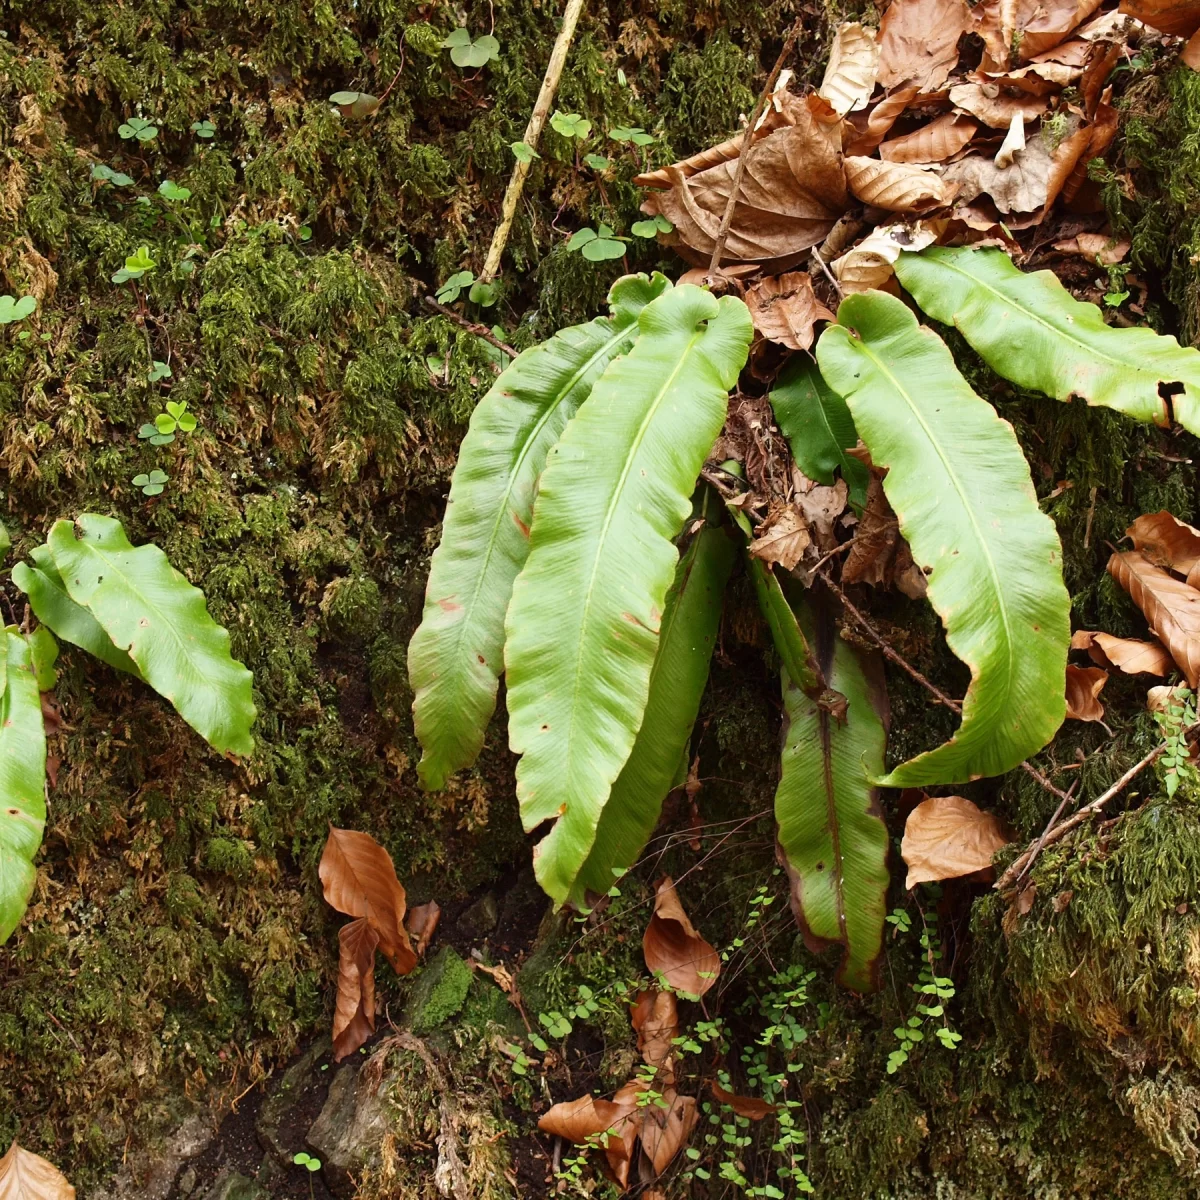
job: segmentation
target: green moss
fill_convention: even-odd
[[[415,1033],[425,1033],[443,1026],[462,1009],[472,984],[472,972],[451,947],[446,946],[425,966],[413,984],[407,1007],[407,1022]]]

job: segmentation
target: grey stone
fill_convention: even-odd
[[[180,1176],[177,1184],[179,1196],[184,1200],[192,1194],[196,1187],[197,1181],[197,1174],[194,1167],[188,1167]]]
[[[207,1112],[193,1111],[182,1122],[175,1132],[161,1148],[140,1158],[137,1164],[125,1164],[109,1183],[90,1192],[88,1200],[166,1200],[185,1162],[198,1157],[213,1140],[215,1130]]]
[[[319,1071],[319,1061],[331,1052],[332,1043],[328,1035],[318,1039],[306,1053],[288,1068],[268,1096],[259,1113],[255,1127],[258,1138],[265,1151],[282,1165],[289,1165],[298,1148],[300,1130],[289,1130],[289,1114],[312,1092],[325,1086],[329,1072]]]
[[[473,940],[482,940],[496,928],[499,921],[499,908],[495,894],[489,891],[467,908],[458,919],[457,926],[461,933]]]
[[[270,1195],[253,1180],[234,1171],[224,1171],[215,1181],[212,1187],[205,1195],[204,1200],[271,1200]]]
[[[331,1084],[325,1106],[307,1134],[307,1144],[322,1161],[325,1182],[334,1196],[350,1198],[355,1194],[354,1175],[380,1162],[382,1141],[391,1127],[382,1095],[386,1090],[386,1082],[382,1085],[364,1080],[358,1066],[346,1065],[338,1071]]]

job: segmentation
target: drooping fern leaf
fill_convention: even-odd
[[[609,363],[629,348],[637,334],[637,317],[644,306],[670,286],[662,275],[625,277],[615,284],[609,298],[612,316],[562,330],[545,342],[519,354],[475,408],[452,480],[440,546],[433,556],[422,621],[409,646],[409,672],[414,694],[414,725],[423,753],[418,772],[422,785],[431,791],[443,787],[448,776],[476,760],[495,706],[499,675],[503,666],[504,620],[514,580],[525,561],[537,482],[547,454]]]
[[[1171,399],[1175,419],[1192,433],[1200,435],[1200,352],[1146,327],[1116,328],[1106,325],[1098,307],[1074,299],[1050,270],[1023,273],[1002,250],[932,247],[919,253],[902,253],[896,265],[897,276],[922,309],[937,321],[954,325],[992,368],[1009,380],[1063,401],[1078,396],[1090,404],[1108,407],[1138,420],[1167,426],[1171,415],[1159,386],[1177,384],[1183,389]]]
[[[511,749],[523,756],[517,769],[518,797],[526,830],[556,818],[555,826],[537,848],[534,868],[545,891],[562,902],[593,845],[600,816],[612,786],[628,758],[643,718],[665,600],[679,558],[672,540],[681,530],[697,475],[724,421],[728,393],[746,359],[752,327],[745,305],[730,296],[719,300],[700,288],[685,285],[662,295],[642,311],[634,350],[611,364],[549,455],[535,506],[528,559],[515,583],[506,621],[506,662]]]
[[[973,392],[956,369],[947,346],[930,330],[922,329],[904,303],[879,291],[850,296],[839,307],[838,323],[825,329],[817,350],[823,377],[846,399],[858,430],[876,465],[890,469],[883,486],[918,565],[928,573],[928,597],[944,623],[949,648],[969,666],[972,678],[964,701],[961,727],[950,741],[899,766],[879,782],[896,787],[959,782],[1006,772],[1051,740],[1066,714],[1063,682],[1069,638],[1069,599],[1062,580],[1061,548],[1051,520],[1038,509],[1029,470],[1010,425]]]

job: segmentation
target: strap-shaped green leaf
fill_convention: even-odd
[[[30,554],[36,566],[19,563],[14,566],[12,576],[15,583],[25,593],[38,620],[61,639],[79,647],[114,668],[141,678],[141,673],[129,655],[115,645],[91,612],[70,598],[47,545],[34,547]]]
[[[886,907],[888,837],[873,781],[883,771],[888,709],[879,659],[854,649],[838,636],[831,611],[819,608],[812,640],[817,660],[830,687],[840,691],[848,703],[844,722],[840,722],[794,685],[784,671],[782,676],[786,723],[781,778],[774,798],[780,854],[791,881],[791,905],[810,950],[819,951],[837,943],[844,948],[837,981],[859,992],[875,991]]]
[[[561,902],[591,849],[600,815],[612,785],[629,756],[645,707],[665,600],[679,557],[673,542],[687,515],[696,478],[725,418],[728,392],[746,359],[752,328],[744,303],[688,285],[663,294],[642,311],[634,350],[611,364],[548,457],[535,506],[529,556],[515,584],[506,620],[506,660],[511,749],[524,756],[517,769],[518,797],[526,830],[557,817],[555,828],[537,847],[535,869],[545,891]]]
[[[452,480],[440,545],[433,557],[422,621],[410,644],[408,657],[416,735],[424,751],[417,772],[423,786],[434,791],[478,756],[496,701],[498,678],[503,668],[504,618],[516,576],[525,561],[537,481],[547,453],[609,363],[630,347],[637,333],[637,317],[644,306],[670,286],[664,276],[628,276],[616,282],[609,296],[612,316],[562,330],[547,341],[521,353],[502,374],[474,410]]]
[[[89,609],[113,642],[128,653],[149,685],[171,702],[183,718],[218,751],[247,756],[254,751],[250,729],[255,716],[251,673],[231,656],[229,633],[209,616],[203,594],[172,567],[162,550],[151,543],[135,548],[129,542],[119,521],[95,514],[82,514],[75,524],[59,519],[51,529],[46,541],[71,600]]]
[[[1052,521],[1039,510],[1027,465],[1010,425],[970,389],[955,367],[948,348],[932,331],[920,327],[905,303],[883,292],[850,295],[839,307],[838,324],[828,326],[818,345],[819,366],[828,383],[843,395],[875,464],[890,469],[883,486],[918,565],[928,573],[928,597],[944,623],[949,647],[972,671],[960,728],[950,741],[897,767],[880,783],[898,787],[961,782],[1008,771],[1050,741],[1065,716],[1064,677],[1069,636],[1069,599],[1062,580],[1061,549]]]
[[[40,698],[26,640],[11,628],[0,632],[6,648],[6,686],[0,701],[0,944],[6,941],[22,918],[33,888],[36,875],[32,862],[42,841],[46,815],[44,792],[46,745]]]
[[[657,824],[666,795],[676,783],[682,758],[686,778],[687,749],[706,683],[721,614],[724,589],[737,554],[734,544],[726,530],[706,526],[690,541],[679,562],[666,602],[644,717],[631,753],[613,787],[599,820],[592,848],[572,885],[570,899],[581,908],[608,892],[618,875],[628,870],[636,861]]]
[[[1089,404],[1106,406],[1141,421],[1168,425],[1171,413],[1158,388],[1164,384],[1180,384],[1184,390],[1171,398],[1175,419],[1192,433],[1200,434],[1200,350],[1180,346],[1173,337],[1160,335],[1146,327],[1116,328],[1106,325],[1097,306],[1075,300],[1050,270],[1022,273],[1002,250],[935,247],[919,253],[902,253],[895,267],[900,281],[924,311],[938,321],[954,325],[992,368],[1007,379],[1063,401],[1078,395]]]
[[[860,512],[865,507],[869,472],[865,464],[847,453],[859,439],[846,402],[826,384],[814,360],[805,354],[797,354],[789,360],[768,397],[781,431],[788,441],[792,456],[800,470],[811,479],[828,486],[833,484],[838,470],[847,484],[852,505]]]

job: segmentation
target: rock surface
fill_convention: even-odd
[[[366,1078],[357,1065],[341,1067],[331,1084],[325,1106],[307,1134],[307,1144],[322,1161],[324,1179],[335,1196],[350,1198],[355,1192],[354,1176],[364,1169],[379,1163],[382,1140],[389,1130],[388,1114],[382,1096],[386,1089],[386,1082],[381,1086],[379,1080]]]

